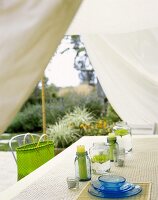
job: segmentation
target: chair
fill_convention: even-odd
[[[156,134],[156,124],[154,123],[152,124],[129,124],[129,125],[131,129],[131,133],[134,135],[151,135]]]
[[[32,139],[29,133],[25,134],[20,134],[13,137],[9,140],[9,147],[16,163],[17,163],[15,152],[16,148],[23,145],[25,140],[25,143],[29,143],[32,142]],[[40,136],[41,135],[35,134],[30,134],[34,137],[34,141],[37,142],[39,140]]]

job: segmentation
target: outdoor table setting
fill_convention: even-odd
[[[126,154],[131,153],[132,149],[132,137],[126,137],[124,141],[117,143],[117,137],[116,133],[120,133],[121,137],[126,136],[130,133],[130,129],[128,130],[124,129],[124,130],[118,128],[112,133],[108,134],[107,139],[106,137],[107,143],[103,142],[93,143],[93,147],[90,148],[89,153],[90,157],[89,158],[84,146],[77,146],[77,150],[75,162],[75,177],[76,183],[75,187],[69,187],[69,189],[74,189],[78,188],[77,177],[79,181],[87,181],[91,179],[91,182],[87,184],[87,186],[83,189],[78,198],[78,200],[87,199],[99,199],[97,198],[114,199],[132,197],[132,199],[149,199],[150,195],[151,183],[132,183],[126,180],[126,178],[111,172],[111,168],[118,167],[126,167],[125,160]],[[129,145],[124,145],[127,144]]]
[[[75,200],[108,199],[118,199],[122,198],[132,200],[142,199],[145,200],[147,199],[156,200],[158,195],[157,189],[158,187],[158,165],[157,161],[158,149],[158,135],[149,135],[139,136],[134,135],[132,138],[132,151],[124,154],[124,162],[119,163],[114,160],[112,163],[110,160],[110,169],[108,162],[105,168],[101,168],[98,170],[102,170],[106,169],[106,173],[99,171],[96,173],[88,171],[91,163],[85,165],[85,160],[88,159],[92,162],[92,156],[95,148],[93,144],[98,143],[102,143],[107,141],[107,136],[84,136],[61,153],[27,176],[19,181],[17,183],[0,194],[0,199],[11,200],[41,200],[46,199],[63,200]],[[80,160],[76,157],[81,152],[86,152],[86,158]],[[91,167],[93,171],[96,166],[92,164]],[[105,158],[102,154],[102,162]],[[87,171],[84,170],[86,166]],[[81,177],[84,180],[80,180]],[[107,183],[110,184],[108,187]]]

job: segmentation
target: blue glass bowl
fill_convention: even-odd
[[[126,192],[133,189],[135,186],[136,185],[126,182],[120,187],[106,187],[105,184],[101,183],[103,182],[97,181],[92,181],[91,183],[94,188],[95,189],[101,192],[113,193],[122,192]]]
[[[109,193],[101,192],[95,189],[94,187],[90,186],[90,188],[88,190],[89,193],[94,196],[104,198],[122,198],[132,196],[137,194],[141,192],[142,190],[142,189],[139,185],[135,185],[135,186],[132,190],[125,192],[121,193],[123,192],[111,193]]]
[[[101,176],[97,179],[106,187],[111,188],[115,187],[113,188],[119,188],[125,183],[126,179],[124,177],[115,175],[104,175],[102,176]]]

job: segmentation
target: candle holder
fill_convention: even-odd
[[[87,152],[86,150],[85,152],[85,148],[82,144],[82,146],[78,146],[77,149],[75,161],[75,176],[78,177],[80,181],[87,181],[91,179],[91,164],[90,159]]]

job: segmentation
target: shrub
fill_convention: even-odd
[[[109,135],[107,134],[112,132],[112,127],[114,126],[111,126],[111,125],[107,123],[106,119],[95,119],[97,120],[93,122],[88,124],[83,124],[85,123],[80,124],[79,128],[83,135],[93,135],[91,136],[95,135],[93,136],[100,135]]]
[[[64,105],[65,109],[71,111],[73,110],[75,106],[80,106],[78,107],[84,108],[84,107],[96,117],[100,117],[101,116],[104,109],[104,105],[100,98],[98,98],[97,93],[94,91],[91,92],[91,93],[87,95],[83,95],[76,93],[71,93],[73,92],[68,93],[63,97],[64,99]]]
[[[29,105],[22,111],[24,112],[19,112],[14,119],[11,125],[8,127],[7,132],[13,133],[18,132],[32,132],[41,131],[42,123],[42,117],[41,105],[37,104],[38,105]]]
[[[106,116],[106,120],[110,123],[116,122],[117,121],[121,121],[119,117],[113,109],[110,104],[108,104],[107,113],[107,115],[105,115],[104,114],[106,114],[106,106],[100,98],[98,98],[96,91],[93,90],[87,94],[82,94],[73,90],[73,91],[65,93],[66,94],[62,97],[54,98],[49,99],[49,103],[46,103],[46,121],[47,125],[52,125],[60,121],[60,119],[64,117],[65,114],[70,116],[69,117],[69,121],[73,122],[74,124],[74,120],[79,123],[88,123],[84,121],[87,116],[85,115],[88,115],[94,118],[99,118],[102,116]],[[11,133],[26,132],[42,132],[42,108],[40,103],[34,105],[30,104],[25,105],[22,110],[18,113],[6,131],[7,132]],[[75,106],[78,106],[78,112]],[[78,115],[77,117],[77,112],[81,115],[80,116]],[[81,109],[82,108],[79,113],[79,108]],[[79,117],[81,117],[81,118],[79,122]],[[91,121],[93,119],[87,119]],[[75,114],[75,119],[74,117]],[[68,116],[67,119],[68,121]]]
[[[47,133],[51,139],[53,139],[54,142],[56,147],[64,148],[68,146],[74,142],[79,138],[81,137],[82,133],[79,128],[80,124],[83,123],[91,123],[94,119],[92,115],[84,108],[83,109],[79,107],[75,107],[74,111],[70,112],[67,113],[63,118],[59,120],[59,122],[54,125],[49,125],[49,127],[47,129]]]
[[[77,127],[82,123],[88,124],[94,121],[94,118],[91,113],[86,110],[86,108],[75,107],[73,111],[74,112],[70,112],[65,115],[62,120],[65,123],[69,125],[73,125],[73,126]]]
[[[85,106],[89,112],[90,112],[96,117],[100,117],[105,111],[105,106],[103,102],[103,100],[102,102],[100,98],[98,98],[98,97],[96,93],[97,92],[95,92],[91,93],[88,97],[87,95],[85,102]]]
[[[54,124],[60,120],[65,114],[65,109],[63,105],[59,102],[55,102],[55,103],[46,104],[46,118],[47,124]]]
[[[47,129],[47,133],[50,138],[54,141],[55,147],[60,148],[65,148],[67,147],[77,140],[80,136],[79,137],[78,131],[69,126],[61,120],[61,121],[57,123],[54,125],[50,125]]]
[[[92,114],[85,108],[75,107],[73,111],[72,112],[68,112],[63,118],[59,120],[59,122],[54,125],[50,125],[47,129],[47,133],[49,136],[54,142],[56,147],[64,148],[67,147],[73,143],[79,138],[84,135],[106,135],[111,132],[112,126],[109,125],[105,119],[95,119]]]
[[[109,121],[107,122],[111,124],[116,122],[121,121],[121,119],[118,114],[117,114],[113,108],[110,103],[108,103],[106,116],[106,120]]]

